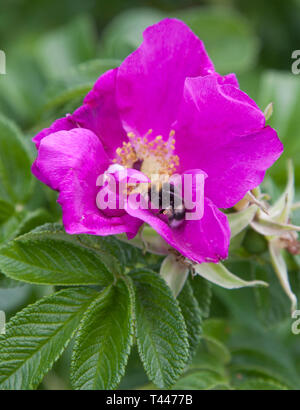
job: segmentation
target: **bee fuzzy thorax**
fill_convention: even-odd
[[[151,202],[155,202],[159,209],[159,214],[167,217],[169,225],[174,228],[179,227],[185,219],[186,211],[182,198],[179,193],[176,189],[174,185],[169,183],[164,183],[158,191],[155,186],[150,186],[148,192],[149,197]]]

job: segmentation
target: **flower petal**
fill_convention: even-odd
[[[171,228],[168,223],[164,221],[154,214],[151,210],[138,208],[137,210],[131,203],[132,198],[129,196],[127,211],[130,215],[141,219],[146,222],[154,229],[174,248],[186,257],[198,263],[207,262],[216,262],[227,257],[230,237],[230,229],[226,215],[219,211],[209,198],[204,200],[204,214],[201,220],[184,220],[182,224],[176,228]]]
[[[208,176],[206,183],[206,194],[219,208],[227,208],[232,206],[242,199],[247,192],[257,186],[262,182],[266,169],[276,161],[283,151],[283,147],[275,131],[270,127],[265,127],[265,119],[263,113],[249,97],[235,86],[228,83],[221,84],[217,75],[205,76],[207,77],[190,78],[186,80],[183,100],[175,129],[176,133],[176,152],[180,159],[181,172],[190,167],[200,168],[206,172]]]
[[[39,148],[40,143],[43,138],[49,135],[59,131],[65,130],[67,131],[72,129],[76,126],[72,120],[72,118],[69,114],[67,117],[61,118],[57,120],[48,128],[43,129],[43,130],[36,135],[32,140],[35,144],[37,149]]]
[[[107,216],[97,208],[96,199],[99,189],[96,185],[97,178],[106,171],[109,165],[109,160],[98,137],[90,130],[76,128],[70,131],[60,131],[43,138],[40,144],[37,159],[33,167],[33,171],[38,178],[42,178],[52,188],[60,192],[58,200],[62,207],[63,213],[63,222],[67,233],[74,234],[84,233],[88,234],[107,235],[126,232],[130,238],[135,236],[142,222],[130,216],[124,211],[122,216]]]
[[[117,103],[119,107],[122,121],[125,129],[141,136],[147,133],[148,129],[153,129],[153,136],[160,134],[166,137],[170,133],[171,125],[175,120],[179,104],[182,98],[184,83],[186,77],[202,76],[214,72],[214,67],[207,54],[202,42],[183,22],[173,19],[166,19],[146,29],[143,34],[144,40],[140,47],[124,60],[118,70],[117,79]]]

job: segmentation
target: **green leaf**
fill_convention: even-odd
[[[178,300],[181,311],[185,321],[188,335],[188,340],[190,348],[190,359],[193,357],[199,345],[202,332],[202,317],[200,308],[194,294],[191,284],[187,281],[184,286],[178,297]]]
[[[12,122],[0,115],[0,197],[4,200],[16,204],[23,204],[27,199],[31,192],[33,180],[30,168],[31,168],[31,162],[25,146],[21,139],[20,132]]]
[[[253,281],[246,281],[236,276],[229,271],[223,264],[219,262],[218,264],[210,263],[206,263],[194,265],[195,272],[206,279],[222,287],[229,289],[234,289],[251,286],[268,286],[268,284],[262,281],[255,280]]]
[[[10,320],[6,326],[6,334],[0,337],[0,389],[11,389],[15,390],[24,389],[31,389],[36,387],[58,358],[62,353],[80,322],[83,314],[88,307],[98,294],[96,291],[88,288],[72,288],[63,290],[55,294],[43,298],[33,305],[27,307]]]
[[[100,236],[81,234],[82,235],[66,235],[63,226],[57,223],[52,224],[48,223],[33,230],[32,233],[54,232],[52,233],[61,234],[69,240],[93,251],[101,254],[105,262],[112,267],[112,270],[122,269],[124,272],[125,268],[135,267],[137,263],[145,260],[145,255],[138,249],[127,242],[120,241],[115,235],[105,236],[100,237]]]
[[[135,267],[136,263],[145,259],[141,251],[134,246],[130,245],[130,243],[126,243],[122,241],[118,240],[116,236],[107,236],[99,237],[92,235],[78,235],[77,237],[81,244],[92,248],[97,251],[109,254],[113,257],[118,260],[123,269],[128,268]]]
[[[18,238],[2,247],[0,251],[0,270],[6,275],[13,279],[31,283],[44,284],[69,285],[91,284],[102,285],[107,285],[113,281],[113,274],[110,269],[113,268],[113,261],[111,257],[83,246],[71,236],[60,232],[32,232]]]
[[[188,337],[183,317],[181,313],[177,302],[172,295],[171,291],[162,278],[154,272],[147,270],[138,270],[130,272],[130,277],[134,280],[136,299],[136,331],[138,347],[141,359],[148,376],[158,387],[166,388],[174,384],[183,371],[189,357],[189,350]]]
[[[106,389],[112,389],[116,387],[120,381],[125,371],[125,368],[133,339],[133,302],[130,292],[123,281],[119,281],[117,285],[111,286],[102,291],[89,309],[83,317],[75,344],[73,353],[71,374],[72,384],[75,389],[89,390]]]
[[[201,312],[201,316],[204,318],[209,318],[211,300],[212,298],[212,294],[211,283],[205,279],[198,275],[197,275],[190,278],[189,277],[189,281],[193,289],[193,293],[198,303]]]

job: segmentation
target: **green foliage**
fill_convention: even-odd
[[[75,101],[82,100],[85,96],[92,88],[99,76],[110,69],[117,67],[120,62],[113,60],[106,60],[96,59],[86,63],[82,63],[75,68],[70,68],[68,72],[64,75],[62,75],[51,82],[51,85],[46,92],[47,96],[44,108],[45,111],[52,109],[56,109],[60,107],[64,107],[68,104],[75,100]]]
[[[0,336],[0,385],[2,389],[31,389],[37,387],[44,375],[61,354],[78,326],[84,312],[95,298],[97,296],[97,292],[91,289],[85,288],[72,289],[70,288],[44,298],[20,312],[8,323],[6,330],[6,335]]]
[[[200,343],[202,312],[189,282],[187,282],[177,302],[163,279],[156,272],[143,268],[126,273],[125,267],[137,265],[141,259],[142,252],[112,236],[102,238],[85,235],[68,236],[58,224],[46,224],[4,245],[0,250],[0,268],[7,276],[20,281],[48,285],[82,285],[79,289],[71,287],[45,297],[17,314],[7,325],[7,332],[1,339],[3,353],[0,357],[0,368],[4,378],[0,380],[0,388],[28,389],[36,387],[58,358],[75,334],[71,376],[72,384],[75,389],[109,389],[116,388],[124,374],[134,335],[134,329],[141,360],[148,376],[158,387],[166,388],[172,386],[180,376]],[[12,351],[23,351],[17,360],[10,361]],[[198,298],[201,290],[208,303],[210,299],[203,285],[198,292]],[[201,298],[203,311],[209,309],[204,307],[205,302]],[[37,360],[42,363],[36,367],[32,366]],[[94,284],[94,288],[86,287]]]
[[[207,281],[198,275],[193,277],[189,280],[193,290],[193,294],[197,301],[203,318],[209,318],[211,300],[212,296],[211,284]]]
[[[27,198],[30,191],[33,180],[33,177],[30,170],[31,161],[24,144],[21,138],[20,133],[13,123],[2,116],[0,116],[0,197],[14,204],[18,204],[22,205]]]
[[[186,281],[185,285],[179,295],[178,300],[181,311],[185,321],[188,335],[189,348],[190,354],[190,358],[192,358],[199,345],[202,331],[202,318],[203,316],[197,300],[194,295],[194,291],[189,281]]]
[[[131,272],[130,277],[133,281],[135,286],[136,310],[135,309],[136,321],[136,333],[138,346],[142,361],[148,376],[156,385],[163,388],[171,386],[181,374],[185,366],[188,359],[188,338],[184,321],[177,302],[172,295],[171,291],[161,278],[153,272],[145,270]]]
[[[76,339],[73,356],[71,376],[73,385],[75,389],[111,389],[116,387],[124,374],[129,352],[133,339],[133,300],[129,290],[122,280],[115,286],[111,286],[100,292],[97,298],[85,314],[81,322]]]
[[[42,284],[69,285],[92,284],[107,285],[113,281],[113,274],[109,271],[107,266],[112,261],[107,261],[99,254],[75,241],[65,234],[58,232],[35,232],[24,235],[9,243],[0,249],[0,268],[5,274],[13,279],[31,283]]]

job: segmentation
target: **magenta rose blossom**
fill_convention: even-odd
[[[100,235],[125,233],[132,239],[145,221],[158,232],[172,247],[194,262],[216,262],[227,257],[230,238],[230,231],[227,216],[218,209],[231,207],[262,182],[265,172],[281,155],[283,147],[274,130],[265,124],[264,114],[252,100],[240,90],[235,74],[230,74],[223,77],[216,73],[202,43],[184,23],[174,19],[166,19],[145,30],[143,43],[118,68],[108,71],[98,79],[93,89],[86,97],[82,106],[72,114],[58,120],[33,138],[39,154],[31,169],[35,176],[53,189],[59,191],[58,201],[62,207],[64,227],[69,234],[82,233]],[[181,175],[202,176],[205,196],[202,203],[201,218],[194,220],[185,219],[178,225],[171,224],[164,214],[149,209],[135,208],[130,201],[134,194],[129,194],[126,209],[100,210],[95,201],[100,189],[96,182],[99,175],[120,170],[123,166],[130,172],[135,170],[147,179],[153,174],[164,174],[171,178],[175,173]],[[197,191],[197,186],[193,183],[193,190]]]

